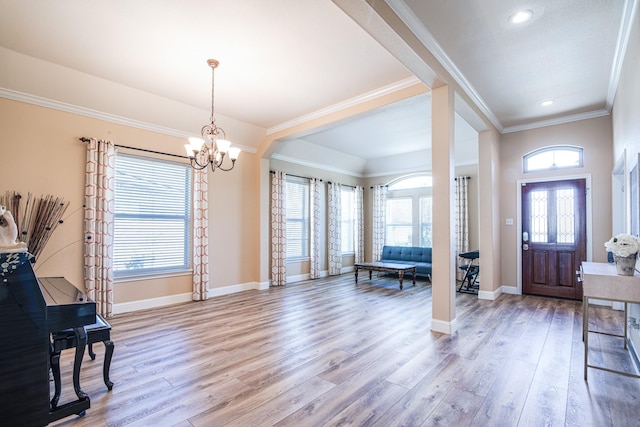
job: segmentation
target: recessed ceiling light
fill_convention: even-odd
[[[528,10],[525,10],[519,11],[514,14],[510,16],[509,21],[515,24],[520,24],[530,20],[533,15],[533,11],[526,9]]]
[[[549,106],[551,105],[556,101],[552,100],[544,100],[546,101],[542,101],[541,104],[543,106]]]

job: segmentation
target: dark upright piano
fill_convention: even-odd
[[[61,278],[36,279],[30,260],[30,255],[25,253],[8,254],[3,252],[0,256],[0,339],[2,343],[0,350],[0,403],[2,423],[7,425],[42,426],[59,419],[74,414],[83,414],[90,405],[89,397],[80,389],[79,373],[86,342],[84,326],[96,322],[96,304],[65,280]],[[73,327],[78,340],[73,378],[74,388],[78,399],[60,406],[55,402],[50,402],[49,374],[50,352],[50,333],[64,330]]]

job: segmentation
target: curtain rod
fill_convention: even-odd
[[[471,179],[471,177],[469,176],[462,176],[460,177],[455,177],[454,180],[457,180],[458,178],[465,179]]]
[[[388,185],[379,185],[386,188],[388,188]],[[371,186],[370,189],[373,189],[374,187],[375,186]]]
[[[306,179],[309,180],[313,178],[298,175],[290,174],[285,172],[286,175],[289,176],[295,177],[303,179]],[[271,174],[273,174],[276,172],[274,171],[270,171]],[[319,179],[320,182],[322,182],[322,179]]]
[[[345,186],[351,188],[355,188],[358,186],[346,185],[348,184],[343,184],[335,183],[342,186]],[[328,180],[328,184],[330,184],[333,182],[329,181]]]
[[[168,156],[180,158],[185,159],[190,159],[186,156],[184,156],[168,153],[145,149],[134,147],[126,146],[118,144],[114,144],[115,147],[128,149],[150,153]],[[79,140],[86,143],[90,141],[90,139],[85,137],[80,137]]]

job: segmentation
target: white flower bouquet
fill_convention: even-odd
[[[627,257],[631,255],[635,254],[640,251],[640,239],[634,236],[627,234],[618,234],[610,239],[609,241],[604,244],[608,252],[611,252],[615,255],[619,257]]]

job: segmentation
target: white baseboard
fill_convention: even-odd
[[[228,286],[209,289],[208,293],[208,297],[210,298],[241,292],[248,290],[264,290],[268,288],[268,282],[265,288],[263,283],[253,282],[249,282],[249,283],[233,285]]]
[[[304,274],[292,276],[287,276],[287,283],[294,283],[302,281],[310,280],[311,278],[309,273],[305,274]],[[328,277],[328,271],[326,270],[320,272],[320,278],[323,278]]]
[[[520,295],[521,295],[521,293],[516,286],[508,286],[504,285],[500,287],[500,292],[505,294]]]
[[[457,328],[457,319],[453,319],[451,322],[447,322],[435,319],[432,318],[431,323],[431,331],[438,332],[451,335],[456,332]]]
[[[192,293],[184,293],[163,297],[151,298],[147,299],[115,304],[113,306],[113,314],[119,314],[147,309],[160,307],[192,301]]]
[[[489,291],[479,290],[478,293],[478,299],[487,300],[496,300],[502,293],[502,288],[500,288],[494,291]]]
[[[113,304],[113,314],[119,314],[147,309],[155,308],[177,304],[192,301],[192,293],[184,293],[169,296],[153,298],[123,303]],[[248,290],[266,290],[269,286],[268,282],[250,282],[248,283],[209,289],[208,296],[210,298],[241,292]]]

